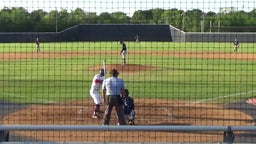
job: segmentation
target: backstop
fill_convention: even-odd
[[[34,20],[34,24],[27,22],[33,28],[38,28],[42,25],[46,28],[55,26],[56,32],[20,32],[0,33],[0,114],[1,118],[0,133],[0,143],[91,143],[137,143],[141,144],[164,143],[252,143],[256,142],[255,131],[256,106],[255,89],[256,76],[255,71],[255,33],[223,32],[210,32],[212,26],[216,28],[234,22],[240,22],[236,18],[243,18],[247,25],[254,22],[254,12],[238,11],[232,8],[228,11],[214,12],[204,12],[200,10],[176,9],[185,6],[194,6],[195,2],[163,1],[113,1],[72,1],[69,5],[78,4],[79,8],[65,11],[62,6],[58,12],[59,1],[55,1],[56,9],[49,12],[39,11],[31,12],[25,11],[21,8],[4,9],[0,11],[0,26],[6,28],[20,28],[25,21]],[[140,7],[127,15],[113,10],[118,5],[117,11]],[[56,30],[64,23],[74,26],[61,31]],[[238,6],[249,3],[253,6],[256,2],[242,1],[235,2]],[[196,3],[199,8],[204,8],[213,2]],[[229,2],[216,2],[215,10]],[[47,1],[37,1],[37,6],[46,5]],[[200,27],[202,32],[185,32],[185,30],[197,31]],[[98,11],[103,10],[113,9],[110,13]],[[235,37],[239,42],[238,46],[233,43]],[[125,20],[132,24],[121,24]],[[35,39],[39,37],[39,43],[35,44]],[[124,94],[125,89],[129,91],[128,95]],[[205,27],[205,23],[210,23],[209,27]],[[117,69],[117,76],[112,74]],[[125,43],[118,43],[121,39]],[[131,98],[128,102],[127,95]],[[111,108],[112,104],[117,108]],[[124,116],[125,122],[121,121]],[[245,10],[244,6],[240,9]]]

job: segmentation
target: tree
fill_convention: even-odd
[[[10,18],[11,10],[8,8],[6,7],[0,11],[0,31],[3,32],[8,32],[13,31],[11,28],[11,24],[13,23],[11,17]]]
[[[154,24],[162,24],[163,23],[162,14],[163,14],[165,10],[157,8],[155,9],[150,10],[153,12],[151,12],[152,14],[152,18],[151,23]]]
[[[130,17],[128,17],[125,13],[121,12],[115,12],[111,14],[113,21],[113,23],[126,23],[126,24],[130,23]]]
[[[86,15],[84,11],[82,9],[78,8],[76,9],[70,13],[68,19],[68,23],[72,25],[76,25],[82,23],[86,23],[86,18],[85,20]]]
[[[61,9],[58,13],[56,19],[57,19],[57,23],[58,31],[61,31],[69,27],[73,26],[73,25],[69,23],[68,19],[69,15],[68,11],[65,9]]]
[[[202,11],[198,9],[193,9],[195,10],[191,10],[187,11],[185,15],[186,15],[185,21],[186,19],[185,25],[186,31],[195,32],[200,32],[201,30],[201,25],[200,21],[202,20],[203,13]]]
[[[85,16],[84,20],[85,18],[85,23],[93,24],[97,23],[97,18],[98,20],[97,15],[95,12],[87,12],[86,11]]]
[[[215,24],[217,28],[218,21],[216,19],[216,13],[212,12],[209,12],[205,14],[205,23],[204,21],[205,25],[205,31],[208,32],[212,32],[217,30],[215,29],[214,31],[213,27],[213,24]]]
[[[46,31],[51,32],[58,31],[57,27],[58,28],[57,18],[58,16],[58,12],[57,10],[53,10],[51,11],[43,17],[42,21],[42,25],[41,27],[42,31]]]
[[[162,13],[161,18],[163,24],[169,24],[175,27],[182,29],[182,23],[183,25],[182,21],[185,16],[181,14],[185,13],[184,12],[177,9],[173,9],[169,10],[166,10]]]
[[[28,32],[32,31],[37,32],[52,32],[57,30],[60,31],[69,28],[69,27],[83,23],[90,24],[131,24],[129,23],[138,24],[170,24],[176,27],[185,31],[194,32],[200,32],[203,27],[204,31],[208,31],[235,32],[255,32],[256,19],[255,18],[256,12],[256,8],[249,12],[242,11],[238,11],[231,8],[230,10],[226,8],[219,13],[209,12],[205,13],[199,9],[195,9],[186,11],[175,9],[163,10],[165,9],[158,8],[147,10],[141,10],[135,11],[131,18],[124,13],[120,12],[109,13],[105,12],[101,13],[98,17],[95,12],[86,12],[79,8],[69,13],[66,9],[61,9],[61,11],[53,10],[46,12],[41,9],[33,11],[30,13],[24,8],[20,7],[8,8],[6,7],[0,10],[0,32]]]
[[[108,12],[105,12],[101,13],[98,17],[98,23],[101,24],[111,24],[113,22],[113,18],[112,18],[111,14],[107,13]]]
[[[30,15],[27,10],[21,7],[15,7],[11,9],[10,16],[9,14],[12,24],[11,22],[11,27],[12,31],[19,32],[26,31],[30,31],[32,26],[31,19]]]
[[[41,31],[41,28],[43,24],[42,21],[45,15],[47,15],[47,12],[46,12],[41,9],[33,11],[32,11],[30,15],[31,15],[31,22],[33,23],[31,31]]]
[[[153,15],[152,17],[152,12],[151,10],[147,10],[143,11],[142,10],[138,10],[137,12],[136,10],[131,19],[132,24],[133,23],[144,24],[150,23],[151,19],[152,21]]]

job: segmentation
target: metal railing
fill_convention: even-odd
[[[188,132],[189,131],[191,132],[196,131],[194,132],[201,131],[223,131],[223,142],[226,143],[232,143],[234,140],[235,136],[233,132],[236,131],[256,131],[256,127],[250,126],[184,126],[162,125],[140,125],[142,126],[137,125],[133,126],[127,125],[120,126],[114,125],[1,125],[0,128],[0,142],[8,141],[9,137],[9,131],[25,130],[32,131],[38,131],[51,130],[55,131],[63,130],[63,131],[67,130],[71,130],[96,131],[164,131],[168,132],[175,131],[180,131],[180,132],[184,131]]]

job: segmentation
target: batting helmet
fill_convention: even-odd
[[[129,96],[129,92],[128,89],[125,89],[125,96]]]
[[[99,72],[101,76],[105,76],[105,70],[104,69],[100,69],[100,70]]]

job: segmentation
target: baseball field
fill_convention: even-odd
[[[0,43],[0,98],[6,101],[29,104],[28,108],[11,113],[3,118],[3,124],[52,124],[61,125],[65,124],[78,125],[102,125],[102,119],[91,119],[93,104],[89,92],[92,79],[99,69],[103,67],[102,63],[105,58],[107,72],[114,67],[120,71],[119,77],[123,79],[130,92],[130,96],[135,99],[136,125],[219,125],[223,126],[234,125],[251,125],[254,118],[238,110],[226,108],[228,104],[254,97],[256,76],[254,72],[256,56],[253,43],[241,43],[237,53],[233,53],[233,43],[198,43],[140,42],[126,42],[128,49],[127,64],[122,66],[122,60],[119,54],[121,47],[117,42],[64,42],[60,43],[41,43],[41,53],[36,52],[34,43]],[[119,132],[73,132],[34,131],[16,131],[15,134],[27,136],[46,141],[71,141],[110,142],[143,142],[147,141],[158,142],[198,142],[202,141],[215,142],[222,141],[222,133],[204,133],[156,132],[136,132],[132,133],[123,131],[125,136],[118,136]],[[113,113],[111,124],[117,124]]]

